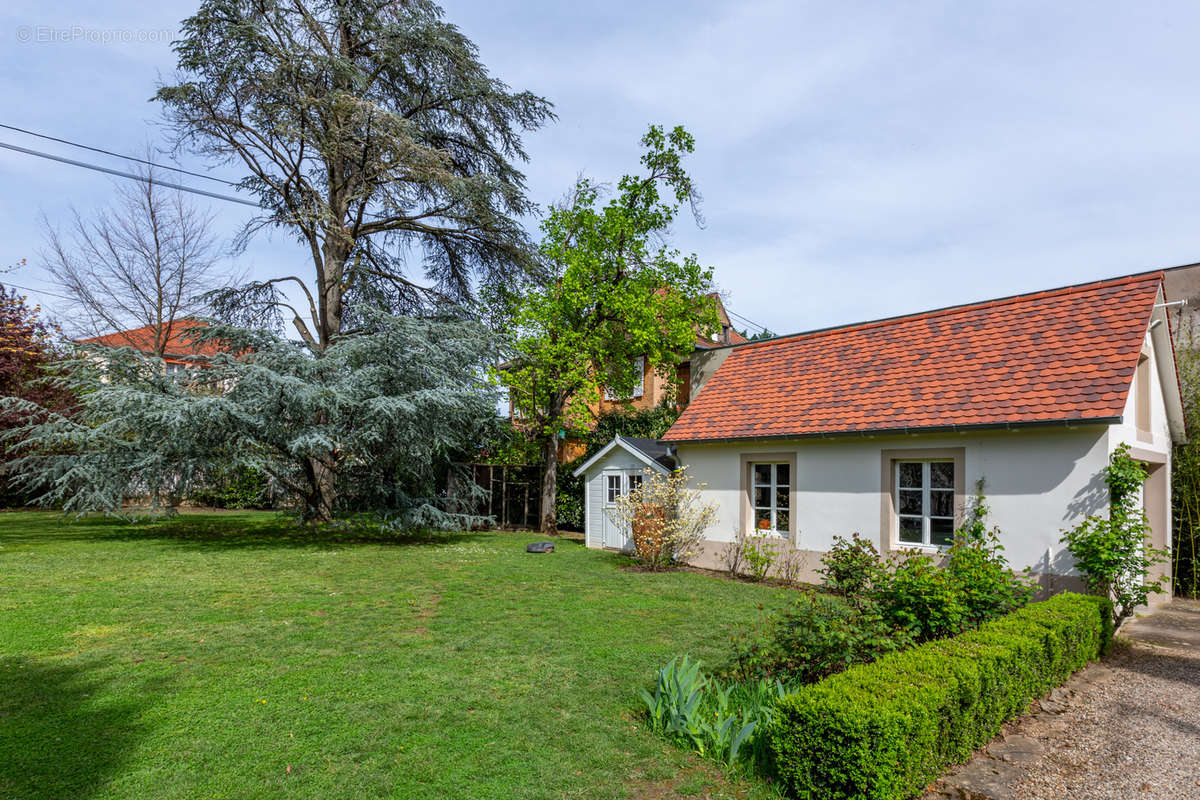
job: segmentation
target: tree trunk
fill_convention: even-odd
[[[319,458],[309,458],[308,463],[311,494],[305,512],[305,522],[327,523],[333,520],[334,505],[336,498],[336,472],[330,464]]]
[[[557,450],[557,437],[551,436],[545,441],[544,458],[544,469],[542,485],[541,512],[541,532],[547,535],[558,536],[556,510],[556,492],[558,457]]]

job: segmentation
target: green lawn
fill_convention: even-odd
[[[756,797],[768,790],[721,774],[645,730],[636,716],[635,692],[665,660],[683,651],[712,663],[720,660],[733,624],[758,616],[758,603],[777,603],[777,590],[688,573],[646,574],[623,571],[619,557],[564,540],[552,556],[523,553],[533,534],[461,534],[424,542],[319,541],[266,514],[189,515],[173,522],[130,526],[109,519],[70,523],[51,513],[0,513],[0,798],[485,798]]]

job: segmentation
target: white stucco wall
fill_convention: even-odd
[[[1146,440],[1144,434],[1140,437],[1136,426],[1137,414],[1137,392],[1131,390],[1128,396],[1121,423],[1113,426],[1113,433],[1109,440],[1113,450],[1120,442],[1127,442],[1130,446],[1165,454],[1170,452],[1172,443],[1162,383],[1159,377],[1160,365],[1171,369],[1168,355],[1168,363],[1164,365],[1159,364],[1160,355],[1153,345],[1151,335],[1147,333],[1143,348],[1149,358],[1150,390],[1151,426],[1151,440]]]
[[[679,457],[695,483],[704,485],[704,497],[719,503],[718,520],[707,536],[711,541],[730,542],[739,530],[742,498],[740,467],[742,454],[759,452],[795,453],[797,466],[792,499],[796,530],[794,545],[800,549],[824,552],[836,537],[858,532],[879,544],[884,534],[881,512],[883,450],[964,448],[965,490],[970,495],[982,476],[990,508],[990,523],[999,526],[1010,563],[1018,567],[1030,566],[1038,573],[1071,574],[1071,563],[1059,541],[1062,531],[1087,515],[1103,511],[1107,504],[1106,490],[1099,472],[1106,465],[1110,449],[1107,426],[1089,426],[1077,428],[1034,429],[963,434],[793,440],[789,443],[774,442],[679,446]],[[894,542],[895,531],[885,533]]]

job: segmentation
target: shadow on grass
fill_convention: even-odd
[[[99,790],[117,771],[141,734],[139,716],[156,692],[149,686],[115,699],[102,683],[88,676],[88,668],[75,665],[52,665],[17,657],[0,659],[0,797],[35,800],[39,798],[87,798]]]
[[[317,527],[300,524],[288,517],[239,515],[205,516],[187,514],[162,520],[130,522],[112,518],[97,517],[80,519],[53,517],[30,524],[12,524],[0,528],[0,544],[10,546],[75,541],[161,541],[180,546],[201,549],[329,548],[357,545],[412,546],[444,546],[486,538],[490,534],[477,532],[428,532],[400,534],[367,527],[333,526]]]

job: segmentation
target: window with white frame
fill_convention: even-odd
[[[753,525],[756,530],[787,534],[790,530],[790,463],[751,463],[753,513]]]
[[[636,376],[636,382],[631,396],[622,396],[617,394],[610,388],[606,386],[604,390],[604,399],[610,401],[615,401],[640,398],[644,395],[645,389],[645,360],[643,356],[639,356],[632,361],[632,368]]]
[[[607,503],[615,503],[622,493],[622,475],[609,475],[606,477],[607,485]]]
[[[641,488],[643,484],[644,476],[639,473],[631,473],[628,477],[629,484],[628,491],[631,492]]]
[[[947,547],[952,543],[955,523],[954,512],[954,462],[950,460],[930,460],[926,461],[896,461],[895,466],[896,506],[898,522],[897,540],[900,545]]]

